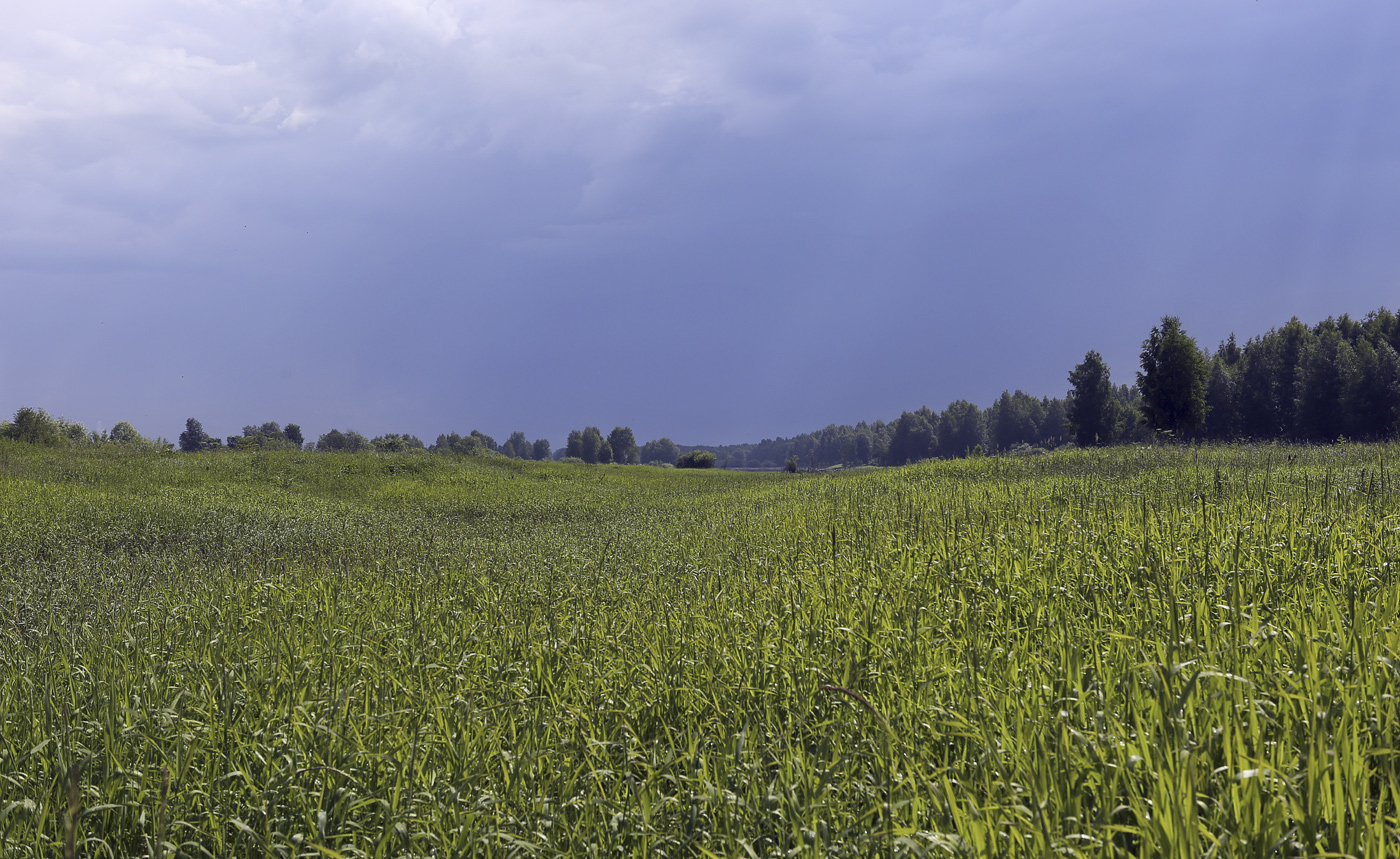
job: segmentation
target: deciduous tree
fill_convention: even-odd
[[[715,465],[716,457],[713,452],[695,449],[680,456],[676,463],[676,468],[711,468]]]
[[[641,461],[648,464],[661,464],[674,465],[681,454],[679,448],[669,437],[662,438],[651,441],[642,446],[640,457]]]
[[[937,438],[936,419],[926,406],[915,412],[904,412],[894,423],[894,429],[886,452],[886,464],[896,466],[926,459],[934,455]]]
[[[11,422],[6,423],[0,431],[0,436],[10,439],[38,445],[58,445],[63,443],[67,437],[63,430],[62,421],[51,417],[43,408],[25,407],[18,408]]]
[[[187,418],[185,431],[181,433],[178,440],[180,449],[185,452],[194,452],[215,449],[221,446],[218,439],[211,436],[205,432],[200,422],[194,418]]]
[[[333,428],[331,431],[319,437],[316,447],[318,451],[342,452],[351,453],[365,450],[371,448],[371,443],[368,438],[352,430],[342,432]]]
[[[604,448],[607,443],[600,430],[595,426],[587,426],[582,432],[582,450],[580,457],[586,463],[595,464],[611,461],[611,449],[608,450],[604,459]]]
[[[611,450],[613,461],[622,464],[637,464],[640,460],[638,447],[632,430],[628,427],[615,427],[608,437],[608,444]]]
[[[512,433],[502,445],[500,452],[509,457],[520,459],[532,459],[533,449],[524,432],[517,431]]]
[[[941,455],[948,458],[967,456],[983,447],[985,440],[984,425],[981,410],[974,404],[966,400],[959,400],[950,404],[940,417],[938,428],[938,449]]]

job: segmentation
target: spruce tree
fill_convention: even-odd
[[[1183,439],[1203,425],[1206,413],[1206,389],[1208,374],[1208,361],[1195,342],[1183,329],[1179,317],[1165,316],[1159,325],[1154,327],[1141,352],[1141,368],[1136,381],[1141,392],[1144,419],[1153,430]]]
[[[1066,404],[1067,420],[1076,444],[1082,447],[1107,445],[1115,441],[1116,407],[1109,369],[1098,351],[1090,350],[1082,362],[1069,373],[1070,388]]]

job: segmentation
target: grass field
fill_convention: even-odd
[[[1400,854],[1400,584],[1400,446],[1127,449],[957,461],[839,475],[744,474],[407,455],[253,454],[183,455],[40,449],[0,442],[0,856],[64,856],[69,837],[78,856],[878,856],[891,855],[1276,856]]]

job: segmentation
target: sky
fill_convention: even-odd
[[[101,430],[127,419],[146,435],[174,438],[192,416],[218,437],[264,421],[297,422],[310,439],[333,428],[434,437],[478,428],[502,440],[515,429],[560,446],[571,427],[630,425],[640,442],[666,435],[685,445],[751,442],[968,399],[986,407],[1005,389],[1063,396],[1069,371],[1091,348],[1103,353],[1116,382],[1132,383],[1142,342],[1163,315],[1175,315],[1204,348],[1300,320],[1400,307],[1400,3],[1389,0],[761,0],[107,0],[8,4],[0,52],[0,414],[33,405]]]

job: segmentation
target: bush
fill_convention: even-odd
[[[259,450],[300,450],[304,440],[299,428],[293,424],[288,429],[294,431],[290,435],[276,422],[267,422],[260,425],[245,425],[241,436],[231,436],[227,438],[227,447],[232,450],[244,451]]]
[[[104,433],[99,440],[134,450],[164,450],[173,446],[163,438],[148,439],[143,436],[127,421],[120,421],[113,427],[109,433]]]
[[[317,451],[344,452],[356,452],[371,449],[371,443],[369,439],[351,429],[343,432],[333,428],[331,431],[319,437],[316,447]]]
[[[386,434],[374,438],[371,442],[372,447],[379,452],[404,452],[414,450],[426,450],[425,446],[422,441],[412,434]]]
[[[88,430],[80,424],[52,416],[41,408],[21,407],[15,414],[12,421],[0,422],[0,437],[40,445],[52,446],[90,441]]]
[[[793,455],[786,460],[784,467],[786,472],[791,473],[797,473],[799,469],[799,460],[797,456]]]
[[[15,414],[13,420],[0,427],[0,433],[3,437],[32,444],[55,445],[63,441],[56,422],[44,410],[27,407],[21,407]]]
[[[717,457],[712,452],[700,450],[693,450],[679,457],[676,464],[676,468],[713,468]]]

